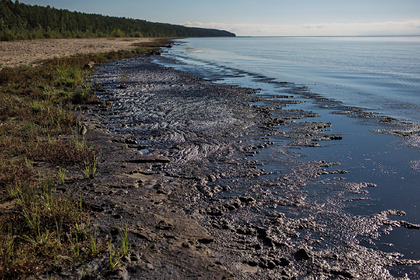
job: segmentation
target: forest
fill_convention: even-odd
[[[81,38],[104,37],[235,37],[233,33],[226,31],[211,29],[188,27],[163,23],[156,23],[143,20],[117,17],[106,16],[97,14],[89,14],[54,8],[49,6],[27,5],[18,1],[6,0],[0,0],[0,40],[5,41],[35,39],[54,38]]]

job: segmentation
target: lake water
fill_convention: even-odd
[[[408,36],[406,37],[249,37],[227,38],[196,38],[177,40],[173,47],[156,60],[156,62],[201,76],[217,82],[261,89],[261,94],[269,95],[284,94],[280,88],[266,81],[275,81],[293,83],[298,86],[306,86],[313,94],[341,102],[343,106],[353,106],[415,124],[420,124],[420,36]],[[310,121],[332,122],[331,133],[343,136],[342,141],[335,141],[324,144],[319,148],[300,148],[295,151],[303,156],[300,160],[324,160],[330,162],[340,162],[341,168],[350,172],[344,176],[347,180],[374,183],[378,187],[369,189],[369,197],[360,204],[348,205],[347,210],[351,215],[371,215],[389,209],[404,210],[408,214],[404,219],[412,223],[420,224],[420,210],[417,206],[420,200],[420,138],[406,138],[371,132],[382,127],[379,123],[365,121],[334,112],[332,108],[323,108],[315,101],[296,105],[296,109],[302,109],[314,112],[320,115]],[[403,253],[407,258],[420,259],[420,231],[400,228],[380,237],[376,248],[386,251],[395,251]],[[322,200],[315,187],[308,185],[307,192],[313,195],[312,199]],[[390,243],[394,244],[391,249],[387,248]],[[296,100],[303,98],[295,95]]]
[[[231,68],[262,75],[282,81],[292,82],[306,85],[315,93],[319,93],[329,98],[333,98],[341,101],[348,105],[366,108],[393,117],[405,119],[420,124],[420,36],[409,36],[407,37],[254,37],[189,39],[181,40],[182,43],[169,52],[171,56],[176,56],[179,62],[186,63],[185,68],[193,66],[204,67],[201,71],[225,73]]]

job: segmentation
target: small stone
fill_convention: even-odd
[[[174,228],[175,227],[171,224],[165,221],[161,220],[156,226],[157,229],[164,230],[169,230]]]
[[[152,264],[148,263],[147,262],[146,267],[151,270],[155,268],[154,267]]]
[[[288,266],[290,264],[290,260],[286,258],[280,258],[279,260],[275,260],[276,263],[281,266]]]
[[[213,242],[215,240],[211,238],[201,238],[203,239],[198,239],[198,242],[202,244],[209,244]]]
[[[133,145],[137,144],[136,140],[131,138],[127,138],[126,140],[125,138],[125,143],[128,144],[132,144]]]
[[[87,128],[84,124],[80,129],[79,133],[80,131],[80,135],[85,135],[87,132]]]
[[[95,62],[91,61],[87,63],[84,67],[86,69],[93,68],[95,66]]]
[[[143,157],[127,161],[127,162],[136,163],[169,163],[170,161],[170,159],[164,156],[158,156],[148,155],[144,155]]]
[[[294,256],[297,261],[303,260],[307,260],[311,258],[309,256],[305,249],[301,249],[297,251]]]
[[[244,203],[249,204],[253,203],[254,201],[255,203],[255,199],[251,197],[239,197],[239,200]]]

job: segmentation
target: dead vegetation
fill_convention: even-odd
[[[128,245],[117,251],[107,251],[109,244],[97,236],[96,229],[90,224],[89,204],[84,202],[82,197],[66,194],[58,194],[55,188],[65,182],[65,172],[67,168],[80,169],[80,174],[85,174],[85,179],[94,178],[96,171],[95,157],[100,153],[99,148],[91,147],[83,135],[83,126],[78,119],[77,111],[86,104],[99,101],[96,97],[90,94],[91,85],[84,80],[93,69],[91,65],[98,65],[117,59],[156,52],[156,44],[140,45],[133,51],[115,51],[107,53],[78,55],[45,61],[38,67],[23,66],[12,68],[3,68],[0,73],[0,248],[0,279],[18,279],[50,271],[62,266],[72,266],[105,252],[110,254],[110,268],[116,266],[123,251],[127,251]]]

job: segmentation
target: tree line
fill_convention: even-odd
[[[185,27],[186,26],[149,22],[144,20],[105,16],[97,14],[89,14],[61,9],[57,9],[49,6],[27,5],[18,1],[6,0],[0,0],[0,40],[4,41],[34,39],[55,38],[80,38],[103,37],[232,37],[236,35],[227,31],[212,29]]]

